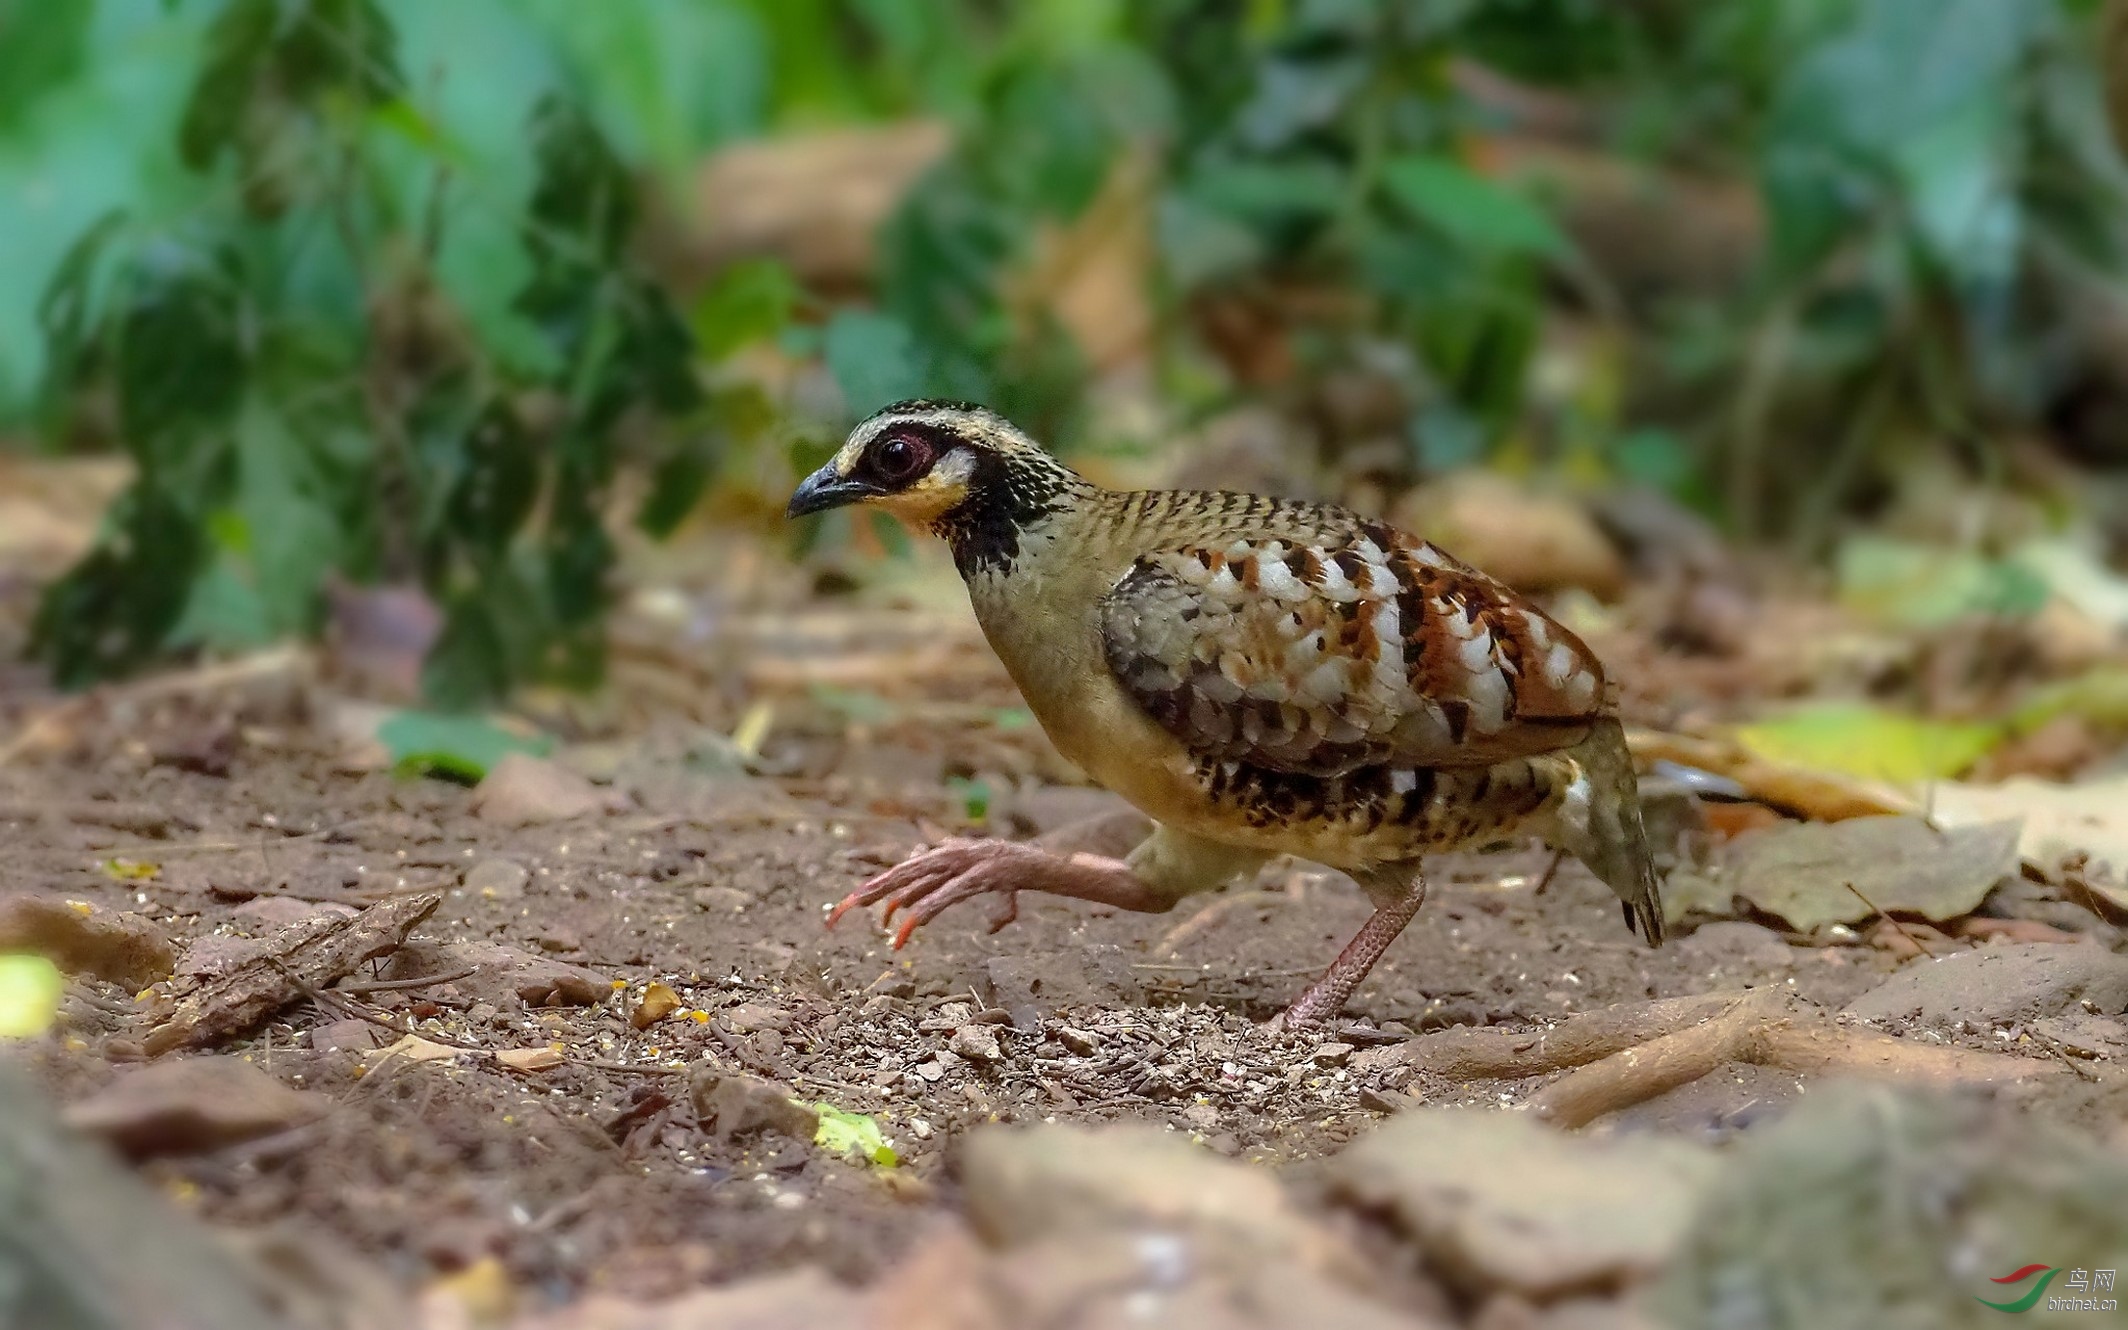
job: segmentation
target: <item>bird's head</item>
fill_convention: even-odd
[[[854,504],[868,505],[894,514],[909,523],[954,538],[956,530],[1005,524],[1019,527],[1046,510],[1061,490],[1082,481],[1011,423],[987,408],[963,403],[916,400],[889,405],[857,425],[835,456],[801,483],[790,500],[786,515],[792,518]]]

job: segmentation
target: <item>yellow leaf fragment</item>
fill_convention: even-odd
[[[631,1022],[636,1029],[643,1030],[684,1008],[685,1004],[678,992],[664,982],[653,982],[646,987],[631,1016]]]
[[[55,1020],[64,990],[64,977],[51,961],[39,954],[0,954],[0,1039],[36,1037],[50,1029]]]

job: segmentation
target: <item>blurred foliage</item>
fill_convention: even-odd
[[[1029,271],[1084,218],[1120,206],[1152,241],[1133,269],[1148,333],[1133,353],[1166,432],[1254,401],[1273,405],[1332,472],[1385,471],[1396,481],[1475,461],[1658,487],[1743,531],[1823,547],[1840,516],[1882,498],[1917,451],[1949,453],[1982,479],[2002,471],[2009,439],[2050,431],[2083,460],[2125,460],[2105,421],[2128,419],[2123,167],[2108,140],[2091,0],[1484,0],[684,0],[611,6],[547,0],[0,0],[0,182],[16,224],[0,288],[0,420],[37,413],[51,441],[124,446],[142,467],[97,553],[51,594],[40,643],[74,682],[187,645],[227,646],[316,627],[321,579],[421,578],[450,610],[430,684],[447,701],[491,695],[521,677],[591,677],[608,541],[598,519],[620,465],[654,473],[644,525],[675,524],[718,467],[704,440],[769,436],[815,460],[831,420],[780,427],[761,390],[719,364],[757,349],[826,372],[852,414],[915,392],[984,399],[1063,447],[1110,438],[1108,363]],[[953,145],[884,223],[868,291],[814,291],[777,258],[750,257],[709,276],[677,316],[636,262],[637,209],[685,227],[690,172],[735,139],[919,116],[949,123]],[[1722,261],[1710,275],[1663,251],[1705,243]]]
[[[516,262],[508,304],[478,312],[454,297],[444,260],[464,195],[449,127],[415,103],[402,68],[397,29],[372,0],[230,0],[208,27],[177,135],[183,166],[214,181],[188,216],[158,224],[113,212],[86,230],[60,263],[39,305],[51,429],[112,436],[138,467],[93,554],[47,591],[32,642],[67,684],[124,671],[162,651],[194,644],[226,649],[317,629],[328,579],[420,581],[447,612],[424,682],[439,702],[469,705],[530,677],[585,683],[599,675],[610,544],[603,513],[630,426],[645,415],[667,422],[643,460],[658,476],[642,516],[655,527],[684,512],[706,476],[708,428],[690,334],[659,288],[626,253],[638,208],[637,183],[577,101],[550,91],[532,103],[521,131],[533,164],[529,195],[508,219]]]

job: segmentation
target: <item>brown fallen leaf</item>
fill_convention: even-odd
[[[684,1008],[684,1000],[673,988],[662,982],[652,982],[645,989],[640,999],[630,1014],[631,1024],[638,1030],[644,1030]]]
[[[525,1072],[536,1072],[549,1070],[563,1065],[566,1060],[563,1052],[552,1047],[502,1050],[495,1054],[497,1062],[508,1069]]]

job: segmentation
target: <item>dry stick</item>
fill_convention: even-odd
[[[1578,1127],[1698,1079],[1729,1063],[1744,1062],[1802,1074],[1845,1074],[1947,1086],[1995,1083],[2060,1074],[2060,1066],[2007,1055],[1919,1044],[1835,1023],[1768,988],[1735,998],[1728,1010],[1703,1023],[1623,1051],[1572,1072],[1532,1097],[1527,1107],[1540,1117],[1563,1127]]]
[[[376,980],[337,984],[328,991],[344,995],[367,995],[382,992],[406,991],[454,982],[477,973],[481,967],[474,965],[453,972],[396,980]]]
[[[1908,931],[1905,925],[1877,906],[1850,881],[1842,884],[1875,915],[1889,924],[1922,954],[1934,960],[1934,955],[1919,937]]]
[[[1454,1080],[1523,1079],[1593,1062],[1720,1015],[1737,1002],[1738,994],[1702,995],[1620,1005],[1574,1015],[1550,1028],[1534,1031],[1487,1027],[1455,1027],[1421,1035],[1397,1047],[1393,1060]]]

